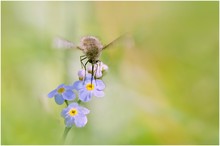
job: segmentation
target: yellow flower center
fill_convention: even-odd
[[[86,85],[86,89],[90,91],[94,89],[94,84],[89,83]]]
[[[63,88],[59,88],[57,91],[59,94],[63,93],[65,90],[65,88],[61,87]]]
[[[77,115],[78,112],[77,109],[73,108],[69,110],[69,114],[70,116],[74,116]]]

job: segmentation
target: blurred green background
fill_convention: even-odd
[[[53,99],[48,99],[46,94],[62,83],[71,84],[77,80],[77,72],[80,68],[79,56],[83,54],[78,50],[57,50],[52,48],[51,44],[54,37],[59,36],[78,43],[81,37],[87,35],[97,36],[102,42],[106,44],[127,31],[127,36],[113,47],[102,53],[101,60],[109,66],[109,72],[103,79],[106,85],[104,98],[93,98],[91,102],[81,104],[92,110],[88,117],[88,124],[83,128],[72,128],[66,140],[66,144],[218,144],[219,130],[219,113],[218,84],[219,78],[218,59],[219,37],[218,10],[219,4],[215,2],[1,2],[2,55],[1,122],[1,136],[2,144],[61,144],[60,139],[64,130],[63,120],[60,116],[60,112],[65,106],[57,106]]]

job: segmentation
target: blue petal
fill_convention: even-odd
[[[74,87],[67,85],[62,86],[67,90],[72,90],[73,88]]]
[[[65,86],[64,84],[60,84],[57,88],[58,89]]]
[[[55,96],[55,102],[60,105],[64,103],[64,99],[63,99],[62,95],[58,94],[56,95]]]
[[[86,80],[91,81],[91,79],[92,75],[90,74],[86,74]],[[94,80],[94,77],[93,78]]]
[[[97,81],[96,79],[96,89],[101,90],[103,90],[105,87],[105,85],[103,81],[98,79]]]
[[[70,108],[77,108],[78,107],[78,103],[72,102],[74,103],[69,104],[68,108],[69,107]]]
[[[93,95],[97,97],[104,97],[104,95],[105,95],[103,91],[101,91],[97,90],[93,92]]]
[[[73,88],[77,90],[81,90],[79,89],[83,88],[83,81],[77,81],[73,84]]]
[[[92,94],[93,93],[86,90],[80,90],[79,93],[79,99],[84,102],[89,102],[87,101],[91,100]]]
[[[79,116],[79,115],[75,117],[75,121],[76,127],[84,127],[86,125],[87,121],[87,117],[85,116]]]
[[[56,88],[55,90],[51,91],[47,96],[50,98],[54,97],[57,93],[57,92]]]
[[[84,114],[84,115],[89,113],[90,111],[86,108],[79,106],[78,109],[79,113],[82,114],[80,113]]]
[[[73,127],[71,126],[75,123],[75,119],[72,117],[67,118],[65,119],[65,123],[67,127]]]
[[[63,94],[63,98],[67,100],[74,100],[76,96],[75,97],[75,93],[71,90],[66,90]]]
[[[68,110],[69,112],[68,108],[66,108],[62,110],[61,115],[63,118],[67,118],[66,117],[68,114]]]

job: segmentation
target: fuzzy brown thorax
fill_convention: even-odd
[[[96,62],[94,61],[98,60],[99,57],[101,53],[103,46],[99,40],[95,37],[91,36],[85,36],[87,37],[83,37],[80,42],[80,45],[79,46],[84,53],[91,62]]]

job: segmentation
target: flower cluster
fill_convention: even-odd
[[[76,127],[84,127],[87,123],[87,119],[86,115],[89,114],[90,111],[86,108],[79,105],[81,101],[83,102],[87,102],[91,100],[93,96],[98,97],[102,97],[105,95],[103,90],[105,89],[105,85],[102,79],[103,76],[108,69],[108,66],[101,62],[99,62],[95,64],[94,63],[93,72],[92,74],[92,66],[89,66],[86,70],[82,69],[78,71],[78,74],[79,80],[75,82],[71,85],[67,85],[63,84],[59,85],[56,89],[52,90],[48,95],[49,99],[54,97],[55,101],[58,105],[62,105],[65,102],[68,106],[62,110],[61,115],[64,119],[66,127],[70,128],[74,125],[76,125]]]

